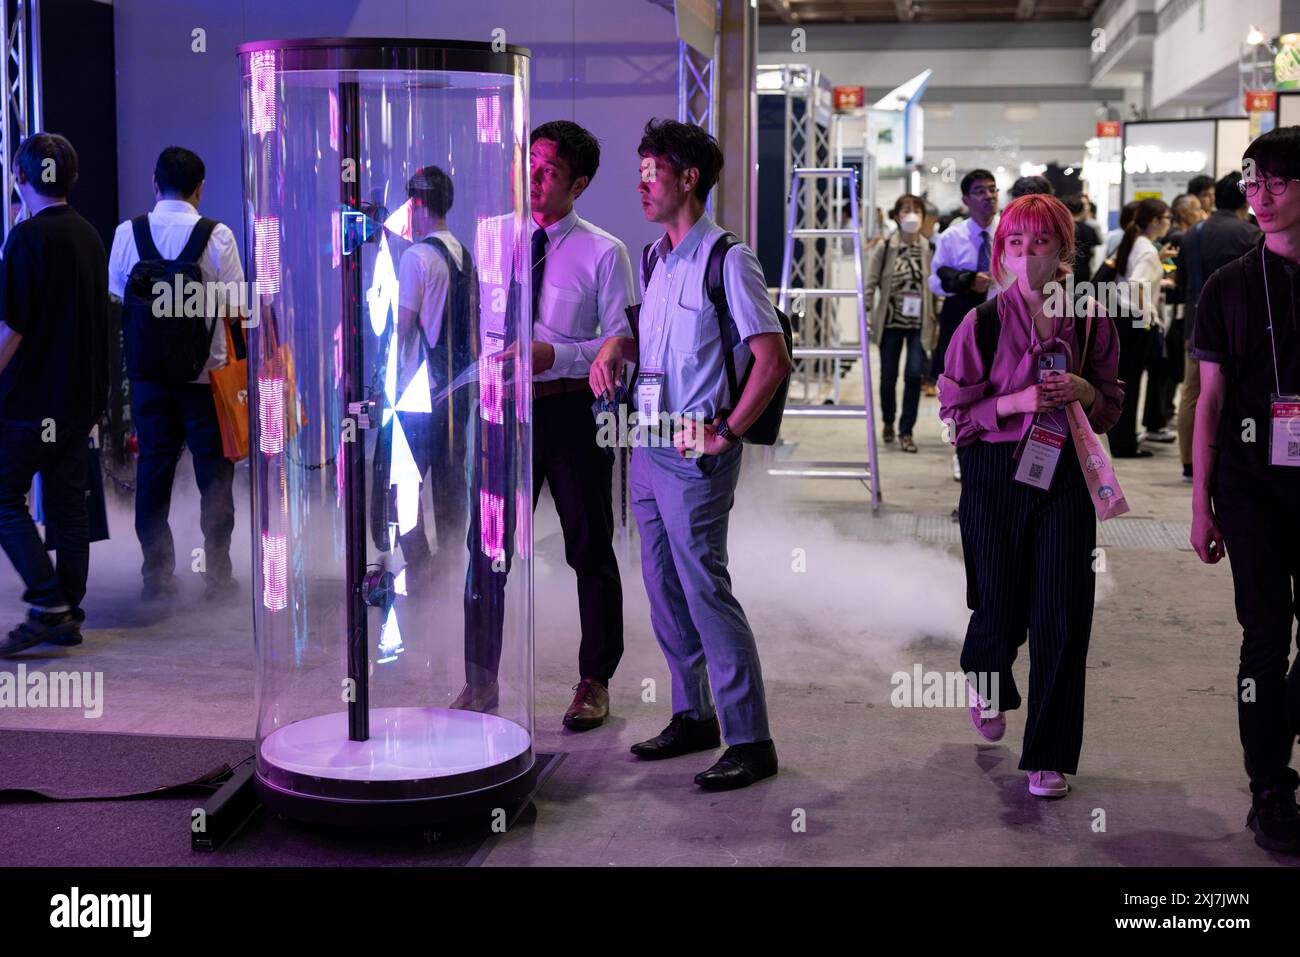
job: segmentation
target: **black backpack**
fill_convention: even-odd
[[[437,342],[425,340],[430,360],[430,370],[449,383],[474,362],[474,344],[477,333],[472,319],[478,314],[473,299],[477,289],[475,266],[467,246],[461,245],[462,265],[458,267],[447,246],[438,238],[430,236],[420,241],[437,251],[446,264],[449,278],[448,298]]]
[[[218,317],[203,314],[196,316],[185,315],[185,308],[193,283],[202,287],[205,311],[209,298],[198,262],[218,222],[203,217],[196,223],[184,248],[176,259],[164,259],[153,242],[147,214],[132,219],[135,244],[140,258],[129,274],[124,291],[122,330],[128,379],[178,384],[191,382],[201,373],[208,360]],[[159,282],[167,286],[164,292],[156,294],[155,287]],[[178,283],[180,290],[180,302],[175,297]]]
[[[445,261],[449,278],[448,294],[438,338],[431,342],[422,327],[421,334],[432,380],[430,384],[449,385],[475,361],[474,351],[478,333],[475,322],[477,314],[477,277],[469,249],[462,244],[462,265],[458,267],[447,246],[434,236],[420,240],[434,249]],[[391,419],[379,429],[372,461],[370,520],[372,541],[379,551],[386,552],[390,548],[388,524],[395,511],[395,504],[389,483],[393,423]],[[462,461],[466,458],[467,432],[466,423],[469,401],[464,389],[451,391],[446,398],[449,423],[454,423],[450,453],[453,459]]]
[[[738,381],[730,335],[731,315],[727,301],[723,273],[723,265],[726,254],[733,247],[740,244],[740,240],[731,232],[726,232],[711,248],[706,267],[705,292],[709,301],[714,305],[722,337],[724,365],[731,397],[734,401],[742,394],[754,364],[753,355],[743,375]],[[790,373],[786,374],[762,412],[741,437],[744,442],[759,445],[774,445],[778,439],[790,383]],[[642,264],[643,289],[647,287],[658,259],[654,242],[643,249]],[[779,309],[774,309],[780,323],[788,354],[792,355],[793,345],[792,325],[788,316]],[[731,409],[720,410],[720,416],[724,419]]]

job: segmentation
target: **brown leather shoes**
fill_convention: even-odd
[[[460,693],[450,706],[450,709],[475,711],[483,713],[496,711],[499,706],[499,688],[496,682],[486,686],[478,687],[466,684]]]
[[[574,687],[575,695],[572,702],[563,719],[563,726],[574,731],[583,731],[593,729],[601,725],[609,714],[609,694],[606,686],[594,679],[584,678]]]

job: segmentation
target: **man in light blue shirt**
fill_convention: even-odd
[[[639,190],[646,219],[663,225],[666,233],[643,257],[644,298],[636,340],[618,336],[607,341],[593,363],[589,380],[597,395],[612,395],[626,362],[640,363],[632,391],[640,417],[679,423],[669,444],[636,447],[631,461],[630,494],[642,542],[642,566],[654,631],[672,672],[673,718],[661,735],[631,747],[636,756],[650,761],[717,747],[724,735],[729,747],[712,767],[695,776],[696,785],[715,790],[737,789],[777,773],[777,758],[768,725],[761,670],[754,635],[732,590],[727,569],[727,527],[739,476],[742,434],[755,422],[792,368],[779,321],[769,299],[761,267],[752,250],[741,243],[731,248],[723,262],[723,281],[730,318],[725,336],[706,290],[706,270],[712,247],[727,234],[704,214],[704,204],[724,162],[716,141],[700,128],[672,121],[650,121],[639,147],[642,173]],[[738,370],[754,364],[738,395],[730,394],[722,350],[732,346]]]

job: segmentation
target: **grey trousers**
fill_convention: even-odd
[[[739,445],[720,455],[685,460],[674,448],[637,447],[633,452],[629,481],[633,510],[641,539],[643,576],[650,605],[652,627],[671,671],[673,713],[705,721],[718,713],[723,735],[729,746],[771,739],[761,669],[754,636],[741,606],[733,594],[726,565],[728,522],[740,473],[741,449]]]

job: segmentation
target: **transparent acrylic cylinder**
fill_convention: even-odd
[[[501,792],[522,789],[534,769],[531,589],[530,271],[527,267],[527,51],[476,43],[349,39],[257,42],[241,47],[247,257],[254,306],[246,323],[251,443],[254,604],[257,654],[257,785],[263,800],[302,816],[361,822],[381,810],[500,802]]]

